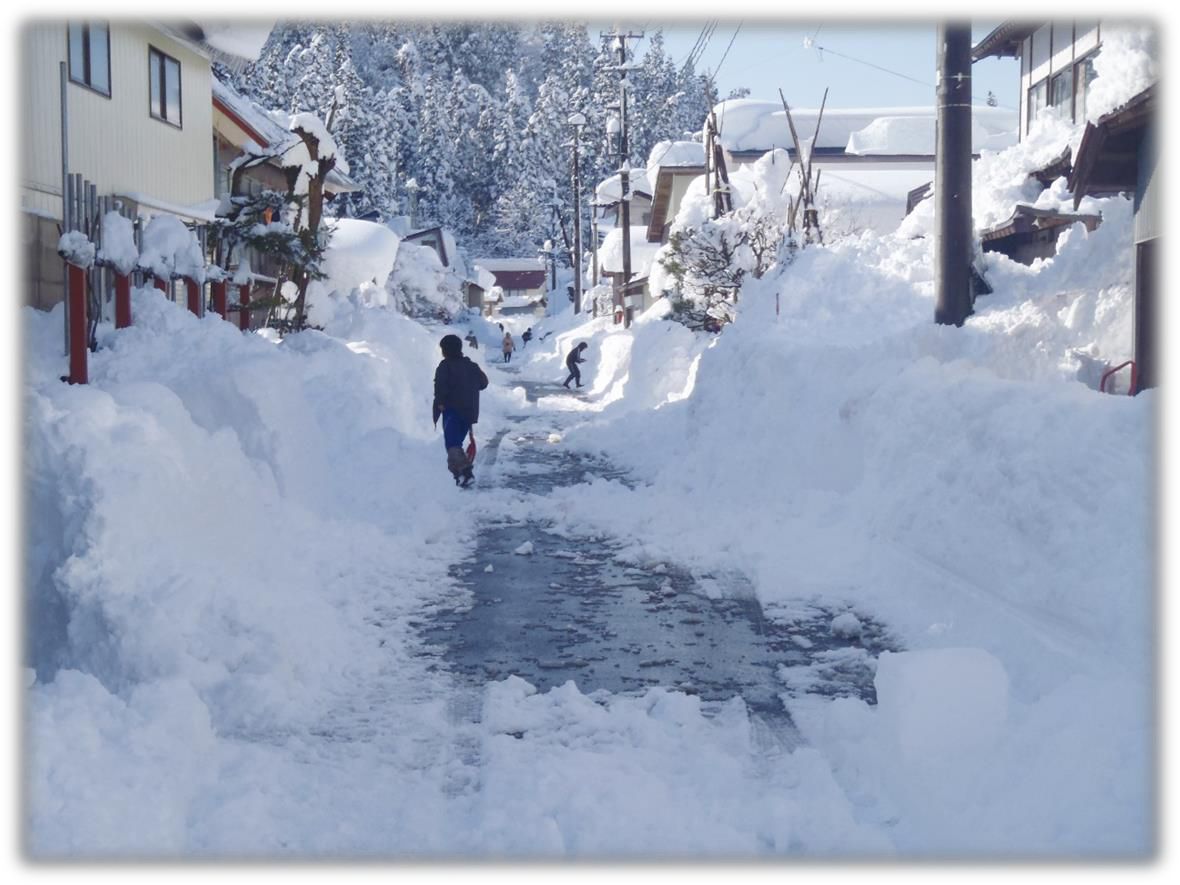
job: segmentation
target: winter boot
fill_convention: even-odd
[[[456,484],[459,484],[465,470],[470,470],[470,464],[464,451],[461,447],[456,446],[447,448],[447,465],[449,470],[455,478]]]
[[[473,482],[474,478],[472,467],[468,466],[463,472],[461,476],[456,478],[459,485],[463,488],[466,488]]]

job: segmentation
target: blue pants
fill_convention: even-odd
[[[465,438],[469,433],[471,426],[456,410],[448,408],[443,411],[442,418],[444,437],[445,448],[463,447]]]

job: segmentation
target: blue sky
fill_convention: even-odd
[[[874,23],[844,19],[834,23],[762,20],[757,21],[719,20],[697,64],[697,69],[717,70],[720,96],[741,85],[750,88],[752,98],[777,99],[780,86],[792,106],[818,107],[827,86],[829,107],[934,105],[936,59],[934,19]],[[973,90],[976,101],[983,104],[990,89],[1001,104],[1015,109],[1018,99],[1019,62],[1013,59],[990,59],[973,65]],[[701,33],[705,19],[667,23],[656,20],[619,23],[634,32],[652,33],[663,30],[666,49],[679,65],[685,60]],[[985,36],[998,22],[973,22],[973,43]],[[646,38],[635,45],[641,55],[647,48]],[[611,26],[591,25],[592,35]],[[812,49],[804,46],[805,37],[813,41]]]

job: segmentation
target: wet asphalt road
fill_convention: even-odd
[[[524,515],[520,522],[483,525],[469,559],[453,568],[453,577],[467,592],[420,624],[423,639],[436,650],[440,663],[474,687],[515,674],[544,691],[573,679],[581,692],[639,693],[654,685],[698,695],[705,702],[722,702],[739,695],[761,720],[793,731],[789,709],[790,697],[801,692],[855,696],[875,704],[873,677],[876,658],[882,650],[898,648],[880,624],[858,612],[859,633],[832,629],[835,616],[845,613],[803,598],[767,617],[742,574],[696,574],[671,562],[635,564],[620,556],[622,544],[608,537],[570,537]],[[541,496],[558,487],[575,485],[595,476],[612,478],[637,487],[618,467],[548,442],[550,424],[539,430],[536,412],[497,437],[480,456],[485,467],[494,460],[503,487]],[[560,386],[520,382],[529,396],[563,394]],[[527,541],[534,546],[529,556],[514,552]]]

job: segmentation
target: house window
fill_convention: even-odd
[[[1027,125],[1030,130],[1039,112],[1047,106],[1048,88],[1048,79],[1045,79],[1033,86],[1028,92],[1028,118]]]
[[[149,46],[149,80],[150,112],[152,117],[169,123],[178,127],[182,126],[181,107],[180,63],[175,59]]]
[[[1052,77],[1050,81],[1049,100],[1052,107],[1060,109],[1064,108],[1066,112],[1072,113],[1073,87],[1073,73],[1072,68],[1066,68]]]
[[[111,92],[110,83],[110,62],[109,33],[106,25],[98,23],[69,23],[68,28],[68,41],[69,75],[71,81],[88,87],[109,97]]]
[[[1076,83],[1075,114],[1074,118],[1075,122],[1082,122],[1086,120],[1086,109],[1087,97],[1095,77],[1095,73],[1093,61],[1095,56],[1091,55],[1076,63],[1074,79]]]

